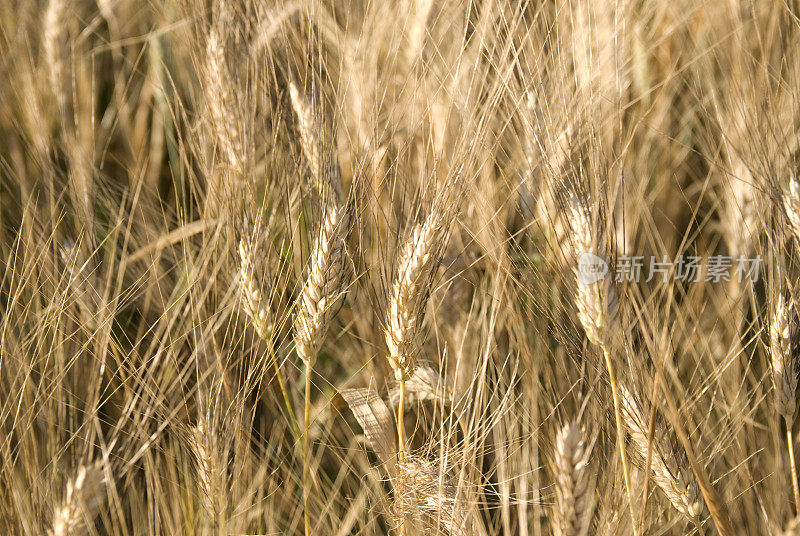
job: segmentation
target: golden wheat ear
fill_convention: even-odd
[[[794,314],[794,308],[790,306],[786,298],[780,294],[771,319],[769,332],[770,338],[771,370],[775,391],[775,400],[778,413],[789,423],[793,422],[797,404],[796,395],[798,380],[798,363],[796,357],[793,353],[793,344],[797,334],[797,326]]]
[[[228,485],[226,453],[215,431],[200,423],[191,430],[190,439],[190,446],[196,462],[198,479],[200,486],[200,498],[208,517],[220,530],[224,530],[223,523],[228,507],[229,485]]]
[[[800,182],[796,176],[792,175],[789,179],[789,185],[788,190],[784,192],[782,200],[785,213],[791,230],[798,241],[800,241]]]
[[[92,523],[99,512],[106,499],[106,484],[101,462],[79,466],[73,477],[67,483],[63,500],[55,512],[52,525],[52,536],[65,536],[77,534]]]
[[[555,506],[556,534],[560,536],[585,536],[589,533],[594,509],[595,480],[589,465],[591,446],[587,444],[583,430],[575,423],[568,423],[557,434],[554,457],[556,477],[556,502]]]
[[[621,387],[623,415],[634,445],[641,459],[647,460],[648,449],[652,449],[650,475],[675,509],[692,519],[697,519],[702,512],[703,504],[698,486],[685,455],[680,450],[675,441],[670,437],[664,424],[657,421],[652,444],[648,440],[648,422],[638,398],[622,384]]]
[[[443,462],[415,456],[407,456],[398,466],[398,473],[393,487],[395,491],[395,508],[397,517],[401,520],[401,527],[414,534],[437,534],[443,527],[450,536],[473,536],[486,534],[476,505],[467,496],[469,486],[453,477]]]
[[[771,371],[775,394],[775,401],[778,414],[782,416],[786,426],[786,440],[790,461],[791,478],[794,496],[796,514],[800,506],[800,485],[798,478],[794,450],[794,442],[793,429],[797,404],[797,395],[798,374],[800,367],[795,353],[798,328],[796,310],[791,299],[787,300],[780,292],[769,325]]]

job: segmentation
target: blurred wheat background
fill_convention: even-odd
[[[800,220],[800,4],[795,0],[616,0],[0,0],[0,463],[0,534],[68,535],[430,535],[794,535],[800,533],[800,493],[796,466]],[[728,278],[679,278],[686,257],[733,259]],[[611,268],[592,282],[581,277],[579,261],[587,251]],[[620,260],[644,257],[641,278],[615,277]],[[750,277],[736,277],[737,260],[760,259]],[[651,278],[650,258],[668,268]]]

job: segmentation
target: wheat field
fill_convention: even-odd
[[[800,534],[800,493],[797,468],[800,272],[800,2],[754,0],[0,0],[0,470],[0,535],[180,535],[719,536]]]

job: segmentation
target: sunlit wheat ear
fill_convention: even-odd
[[[788,303],[781,292],[778,297],[770,323],[770,343],[771,365],[777,411],[784,418],[786,430],[786,439],[790,465],[791,476],[796,514],[800,508],[800,483],[798,479],[794,449],[793,426],[797,402],[796,397],[798,378],[798,361],[794,353],[794,343],[797,337],[797,320],[795,311],[792,303]]]
[[[438,534],[441,529],[446,529],[447,533],[453,536],[479,535],[484,533],[479,514],[474,506],[466,496],[466,485],[462,483],[460,490],[458,483],[439,463],[414,456],[409,456],[398,465],[398,473],[394,482],[396,514],[406,528],[413,528],[421,534]]]
[[[56,511],[53,519],[52,532],[53,536],[71,536],[86,533],[86,528],[94,520],[106,498],[105,481],[101,464],[96,464],[80,466],[75,475],[67,484],[63,501]]]
[[[309,272],[302,290],[298,306],[298,311],[295,321],[295,340],[298,356],[307,364],[313,364],[322,339],[328,326],[332,310],[337,300],[343,293],[342,285],[346,266],[346,242],[350,227],[351,215],[348,207],[330,206],[314,243],[311,256]]]
[[[593,225],[585,208],[578,200],[572,200],[570,208],[570,220],[577,263],[576,271],[577,285],[575,298],[578,317],[590,342],[606,350],[610,344],[610,327],[617,314],[617,297],[610,269],[604,276],[596,278],[581,271],[591,264],[599,262],[609,264],[609,260],[605,258],[602,243],[597,237],[599,233]]]
[[[389,362],[398,380],[404,380],[409,376],[414,365],[414,347],[425,300],[428,294],[433,257],[438,246],[443,219],[440,211],[434,210],[428,216],[425,221],[415,226],[402,251],[395,280],[392,287],[388,307],[386,323],[386,340],[389,352]]]
[[[225,162],[231,169],[238,170],[242,168],[244,155],[242,139],[235,100],[236,92],[226,61],[224,37],[222,33],[222,26],[226,23],[227,17],[221,17],[219,23],[212,26],[208,33],[206,48],[206,97],[213,131]]]
[[[783,204],[790,227],[796,239],[800,241],[800,182],[796,176],[790,176],[788,191],[783,193]]]
[[[263,340],[268,341],[272,334],[273,327],[268,304],[262,292],[262,288],[255,275],[255,253],[253,244],[244,239],[239,242],[240,274],[240,289],[244,310],[250,319],[257,334]]]
[[[798,379],[798,365],[797,360],[793,354],[793,339],[796,333],[796,324],[794,320],[792,309],[783,295],[779,295],[770,323],[770,347],[773,383],[775,388],[775,397],[778,413],[784,417],[788,423],[793,422],[796,406],[796,395]]]
[[[571,423],[564,426],[558,434],[555,447],[556,496],[556,534],[563,536],[585,536],[589,531],[594,510],[594,477],[589,467],[589,460],[591,449],[586,443],[583,432],[577,424]]]
[[[66,74],[67,40],[66,15],[67,11],[66,4],[67,0],[50,0],[44,16],[42,35],[42,46],[46,65],[48,72],[48,80],[51,86],[51,90],[57,99],[59,106],[63,107],[66,97]]]
[[[732,255],[737,257],[746,254],[752,250],[754,240],[759,225],[754,187],[754,177],[741,159],[734,155],[732,175],[730,181],[731,197],[728,201],[728,208],[725,213],[725,224],[724,229]]]
[[[190,439],[191,448],[197,465],[198,479],[200,487],[200,497],[209,519],[219,524],[227,509],[228,503],[227,465],[221,455],[219,442],[214,438],[214,433],[199,423],[192,431]]]
[[[653,449],[650,468],[653,479],[676,510],[693,519],[698,517],[702,510],[702,502],[698,486],[684,454],[670,437],[663,423],[656,423],[652,446],[648,442],[648,424],[639,401],[625,386],[621,386],[623,413],[633,443],[642,459],[646,461],[649,446]]]

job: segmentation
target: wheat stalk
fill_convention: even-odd
[[[330,315],[336,302],[343,293],[342,286],[346,258],[345,247],[350,224],[350,214],[348,208],[333,206],[327,215],[321,227],[311,255],[310,270],[299,299],[298,312],[294,323],[295,347],[298,355],[305,365],[305,389],[303,445],[305,466],[304,476],[305,518],[306,533],[310,533],[308,515],[308,475],[311,377],[319,348],[330,321]]]
[[[586,536],[590,530],[592,517],[594,510],[594,480],[588,465],[591,447],[586,444],[583,431],[576,423],[569,423],[563,427],[557,435],[555,449],[556,495],[556,534],[560,536]]]
[[[650,459],[653,480],[662,490],[673,507],[690,518],[696,519],[702,511],[702,505],[699,489],[685,456],[680,453],[674,443],[669,437],[663,423],[656,422],[655,431],[652,445],[648,440],[648,426],[640,403],[623,384],[621,388],[622,394],[623,415],[636,450],[643,459],[647,460],[649,449],[653,449]]]
[[[63,501],[56,511],[53,519],[52,528],[52,536],[66,536],[87,533],[86,527],[96,516],[105,498],[105,482],[102,467],[99,463],[88,465],[81,465],[76,472],[74,477],[68,481]]]
[[[796,407],[796,395],[798,379],[798,365],[797,360],[793,353],[793,344],[796,337],[796,325],[793,307],[788,304],[784,296],[780,294],[770,322],[770,346],[772,378],[775,390],[775,399],[778,413],[783,417],[786,426],[787,446],[790,458],[790,466],[796,514],[800,508],[800,488],[798,480],[794,453],[792,429]]]
[[[303,441],[304,463],[304,522],[306,535],[310,535],[309,504],[309,437],[311,392],[313,367],[323,338],[330,322],[331,313],[337,301],[343,294],[344,275],[346,266],[346,243],[350,232],[351,218],[350,205],[341,205],[342,189],[338,166],[333,165],[323,173],[323,149],[321,140],[317,135],[319,123],[313,110],[293,83],[289,83],[290,97],[296,119],[300,145],[323,209],[324,217],[312,249],[309,272],[300,295],[294,326],[294,338],[297,355],[305,364],[304,430]],[[328,153],[328,161],[333,164],[333,155]]]
[[[437,208],[430,212],[425,220],[415,226],[403,249],[390,297],[387,311],[386,328],[386,341],[389,353],[388,360],[398,384],[397,426],[398,440],[398,459],[402,463],[405,458],[405,433],[404,412],[406,393],[406,381],[414,368],[416,335],[419,328],[420,317],[425,305],[434,254],[438,246],[439,234],[443,221],[443,213]],[[400,533],[405,535],[405,525],[401,523]]]
[[[580,273],[580,263],[585,261],[587,255],[602,254],[602,240],[595,237],[600,235],[594,227],[587,211],[577,198],[572,198],[570,209],[570,222],[574,237],[574,243],[579,265],[576,271],[577,286],[576,301],[579,319],[590,341],[601,348],[609,376],[614,409],[617,437],[626,491],[634,536],[637,534],[630,473],[625,450],[625,438],[621,415],[616,372],[611,356],[611,339],[610,324],[616,317],[617,302],[616,293],[610,273],[593,282]],[[603,262],[608,262],[598,255]]]

